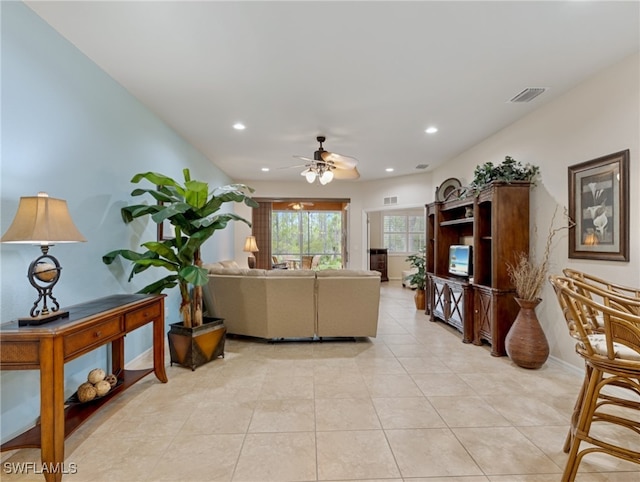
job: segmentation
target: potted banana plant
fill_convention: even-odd
[[[411,267],[416,269],[415,273],[411,274],[405,278],[411,287],[415,287],[416,293],[414,297],[417,310],[424,310],[426,306],[426,248],[422,247],[417,253],[408,256],[406,259],[410,264]]]
[[[241,202],[251,207],[259,206],[249,195],[254,191],[245,185],[232,184],[215,188],[210,191],[208,183],[191,179],[189,169],[183,169],[183,184],[163,174],[152,172],[136,174],[130,182],[138,184],[142,179],[152,183],[153,188],[132,190],[131,196],[150,195],[156,202],[127,206],[120,209],[124,223],[130,223],[135,219],[147,216],[156,224],[170,223],[175,233],[174,237],[145,242],[141,246],[145,251],[139,252],[127,249],[119,249],[103,255],[103,262],[109,266],[118,258],[123,258],[133,264],[129,277],[129,281],[136,275],[153,267],[169,270],[169,274],[141,289],[140,293],[155,294],[175,287],[179,287],[181,299],[180,308],[181,322],[171,324],[171,329],[168,335],[172,363],[188,366],[192,369],[218,356],[223,356],[224,332],[221,320],[204,320],[203,311],[202,286],[208,283],[207,270],[202,267],[201,246],[217,231],[225,228],[230,221],[241,221],[250,226],[250,222],[234,213],[218,213],[224,203]],[[194,339],[212,332],[217,340],[205,341]]]

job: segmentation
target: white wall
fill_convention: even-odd
[[[553,212],[557,205],[560,215],[568,203],[568,166],[630,148],[630,262],[617,262],[569,259],[567,231],[563,231],[555,237],[551,254],[551,273],[559,273],[564,266],[581,270],[631,286],[640,286],[640,194],[638,188],[640,184],[640,58],[636,54],[594,76],[581,84],[557,100],[544,106],[462,154],[433,173],[436,185],[449,177],[465,178],[467,182],[472,179],[475,166],[488,161],[500,163],[507,154],[524,163],[528,162],[541,166],[541,180],[531,193],[531,228],[539,230],[532,243],[536,253],[542,254]],[[538,309],[538,314],[550,344],[552,356],[577,366],[582,365],[574,351],[574,341],[569,338],[564,319],[559,309],[551,285],[546,285],[542,295],[544,301]]]

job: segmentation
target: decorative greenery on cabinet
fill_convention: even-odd
[[[528,163],[524,165],[507,155],[501,164],[495,165],[490,161],[476,167],[474,171],[474,177],[469,187],[470,192],[477,196],[481,190],[485,188],[491,183],[495,181],[509,183],[515,181],[526,181],[534,185],[539,172],[539,167]]]

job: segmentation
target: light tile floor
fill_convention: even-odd
[[[567,456],[561,451],[574,401],[582,378],[551,360],[536,372],[518,368],[506,358],[491,357],[488,347],[463,344],[459,333],[441,323],[430,323],[424,313],[414,310],[413,292],[393,283],[383,283],[378,338],[353,341],[268,343],[242,339],[228,339],[225,357],[191,371],[181,367],[168,367],[169,383],[161,384],[151,375],[121,395],[79,429],[66,442],[66,462],[77,466],[77,474],[66,475],[63,480],[119,482],[154,481],[325,481],[371,480],[426,482],[558,482]],[[639,466],[602,455],[589,455],[583,461],[577,480],[585,482],[619,482],[640,480]],[[39,450],[31,449],[14,452],[5,462],[38,462]],[[16,476],[2,472],[2,481],[44,480],[41,475]]]

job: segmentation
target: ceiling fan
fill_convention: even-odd
[[[357,168],[358,160],[353,157],[327,151],[322,147],[326,139],[323,135],[316,138],[320,146],[314,153],[313,159],[302,156],[293,156],[308,163],[303,166],[307,168],[300,173],[311,184],[317,179],[320,183],[324,185],[330,182],[334,179],[358,179],[360,176]]]
[[[306,202],[296,202],[288,204],[288,207],[290,207],[294,210],[303,210],[308,206],[314,206],[314,203]]]

